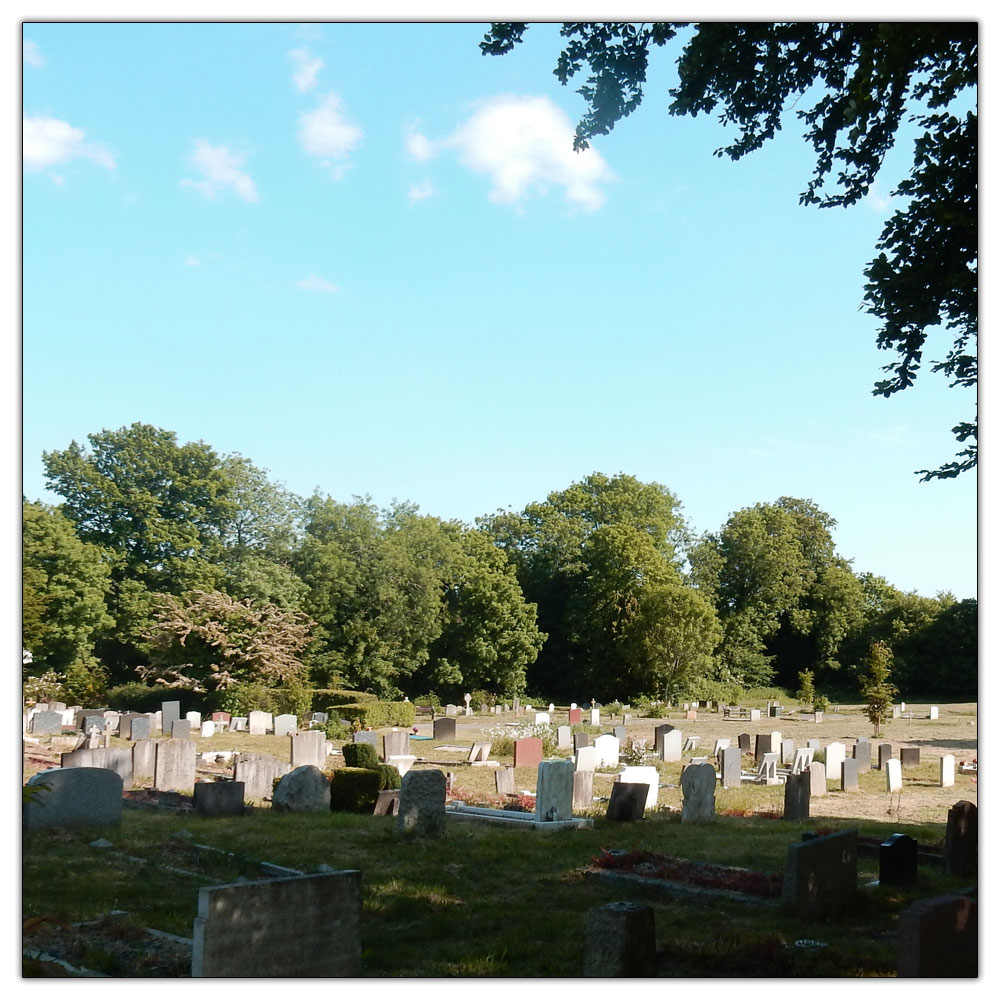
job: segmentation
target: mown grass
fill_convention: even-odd
[[[322,865],[363,871],[362,975],[376,977],[573,977],[580,974],[584,914],[592,907],[618,899],[638,898],[629,890],[583,875],[601,849],[642,850],[772,872],[783,871],[787,848],[807,830],[857,828],[864,837],[907,831],[925,845],[941,841],[941,824],[914,827],[888,823],[824,820],[820,824],[725,816],[701,827],[681,823],[677,814],[661,810],[639,823],[621,824],[597,817],[594,828],[546,834],[451,822],[444,837],[425,840],[396,834],[394,818],[336,814],[288,815],[263,810],[242,818],[210,819],[126,809],[120,829],[31,833],[23,841],[23,915],[52,914],[69,921],[93,919],[115,908],[128,911],[134,924],[191,936],[199,886],[259,876],[255,861],[268,861],[310,873]],[[916,899],[952,891],[964,885],[922,865],[918,885],[906,889],[865,886],[877,877],[877,858],[859,858],[859,897],[847,917],[804,922],[777,906],[654,899],[658,944],[666,957],[661,976],[881,976],[895,974],[893,931],[900,911]],[[793,947],[797,938],[821,939],[828,947],[812,953]],[[99,834],[114,842],[113,850],[88,847]],[[223,848],[236,857],[196,850],[195,843]],[[121,854],[144,858],[148,865],[126,860]],[[163,866],[191,872],[184,876]]]

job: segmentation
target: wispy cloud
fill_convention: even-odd
[[[405,127],[404,136],[404,145],[408,156],[412,159],[419,162],[426,162],[434,158],[438,154],[434,142],[418,131],[418,123],[410,123]]]
[[[195,139],[193,152],[190,158],[191,162],[202,174],[201,179],[195,180],[185,178],[180,181],[181,186],[194,188],[209,198],[214,198],[221,191],[230,189],[245,201],[255,203],[258,199],[257,189],[254,182],[247,172],[242,169],[246,159],[245,155],[234,152],[224,145],[214,145],[203,139]]]
[[[425,150],[416,132],[408,145],[409,152],[433,151],[437,146],[453,148],[464,165],[489,177],[492,185],[489,196],[492,201],[503,203],[522,203],[529,195],[545,194],[550,187],[562,188],[566,200],[572,205],[591,211],[600,207],[606,198],[601,186],[616,178],[602,157],[592,147],[577,153],[572,148],[574,129],[567,115],[548,98],[504,95],[481,102],[472,116],[447,138]]]
[[[115,169],[115,158],[102,144],[87,141],[83,131],[62,120],[43,116],[31,117],[23,115],[23,155],[24,169],[30,171],[39,170],[76,159],[87,159],[109,169]]]
[[[895,200],[891,195],[887,194],[882,190],[877,179],[870,188],[865,198],[866,204],[874,211],[879,214],[886,214],[890,209],[894,209],[895,205]]]
[[[45,66],[46,62],[37,44],[29,40],[25,39],[23,43],[23,62],[35,68],[41,68]]]
[[[311,156],[318,158],[323,166],[332,170],[335,178],[340,180],[347,168],[346,160],[363,138],[362,130],[348,119],[343,110],[343,102],[336,93],[330,91],[313,111],[305,112],[299,116],[299,127],[298,140],[302,149]]]
[[[411,204],[418,202],[430,197],[436,193],[435,189],[432,183],[429,179],[425,179],[413,185],[412,184],[408,192],[408,198]]]
[[[185,261],[185,266],[196,268],[201,266],[201,260],[195,256],[189,254]]]
[[[314,274],[310,274],[308,278],[295,282],[297,288],[304,291],[327,294],[339,292],[339,287],[332,283]]]
[[[297,91],[301,93],[306,93],[314,89],[317,84],[317,75],[324,65],[323,61],[320,57],[316,56],[305,46],[289,51],[288,56],[294,65],[293,78],[293,83]]]

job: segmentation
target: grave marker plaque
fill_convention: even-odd
[[[782,893],[783,901],[801,916],[807,918],[820,917],[844,911],[854,901],[857,890],[857,835],[855,829],[813,838],[789,846],[787,854]]]
[[[515,741],[514,750],[514,767],[537,767],[543,757],[543,744],[541,739],[536,737],[529,737]]]

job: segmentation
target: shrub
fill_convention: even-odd
[[[26,676],[23,681],[23,697],[26,702],[34,703],[58,700],[63,700],[63,683],[65,676],[54,671],[50,670],[39,676]]]
[[[375,701],[371,703],[335,705],[330,707],[331,714],[336,714],[349,723],[356,722],[362,728],[378,728],[394,726],[408,728],[412,726],[415,718],[415,708],[413,702],[389,702]]]
[[[525,738],[537,737],[542,739],[543,753],[545,757],[558,755],[558,748],[555,734],[550,726],[543,724],[523,723],[516,726],[509,726],[490,728],[487,732],[492,742],[491,753],[495,755],[508,756],[513,755],[515,741]]]
[[[331,779],[331,811],[372,812],[380,789],[382,776],[379,770],[363,768],[345,768],[336,769],[330,773]]]
[[[817,695],[813,701],[813,712],[826,712],[830,706],[830,700],[826,697],[822,695]]]
[[[380,776],[379,790],[386,790],[399,789],[401,786],[401,776],[397,767],[393,765],[379,763],[374,769]]]
[[[345,763],[348,767],[373,769],[378,767],[379,763],[375,748],[368,743],[346,743],[342,749]]]
[[[192,694],[161,686],[151,686],[136,682],[130,682],[107,689],[105,700],[109,707],[118,710],[131,709],[140,713],[154,712],[159,710],[164,700],[176,700],[180,697]]]
[[[497,704],[496,696],[482,689],[475,689],[470,692],[471,699],[470,704],[474,711],[478,712],[480,705],[485,704],[489,707],[493,707]],[[421,702],[421,704],[426,704],[426,702]]]
[[[352,705],[378,701],[377,695],[363,692],[340,689],[313,689],[311,692],[313,705],[323,704],[333,706]]]
[[[262,711],[274,714],[282,714],[277,702],[277,690],[260,683],[237,683],[227,688],[218,695],[218,705],[220,710],[235,716],[248,716],[251,711]]]
[[[321,726],[327,739],[332,740],[346,740],[350,738],[351,734],[350,728],[342,723],[338,718],[333,718]]]

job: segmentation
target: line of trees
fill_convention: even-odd
[[[43,679],[71,700],[94,704],[113,686],[141,679],[216,697],[238,685],[304,689],[346,686],[388,697],[455,699],[476,689],[507,697],[532,691],[554,698],[711,696],[711,691],[776,683],[794,688],[802,670],[813,670],[818,688],[856,689],[872,643],[881,641],[894,652],[893,681],[904,690],[974,698],[977,686],[977,601],[901,592],[881,577],[856,573],[832,544],[833,519],[808,500],[785,497],[735,512],[717,532],[693,537],[669,488],[623,475],[594,474],[516,512],[500,511],[468,525],[426,515],[404,502],[381,511],[365,497],[342,503],[318,493],[304,499],[289,493],[241,455],[220,455],[203,442],[180,444],[172,432],[137,423],[43,455],[48,488],[63,499],[57,507],[23,501],[23,644],[31,654],[24,678]]]

